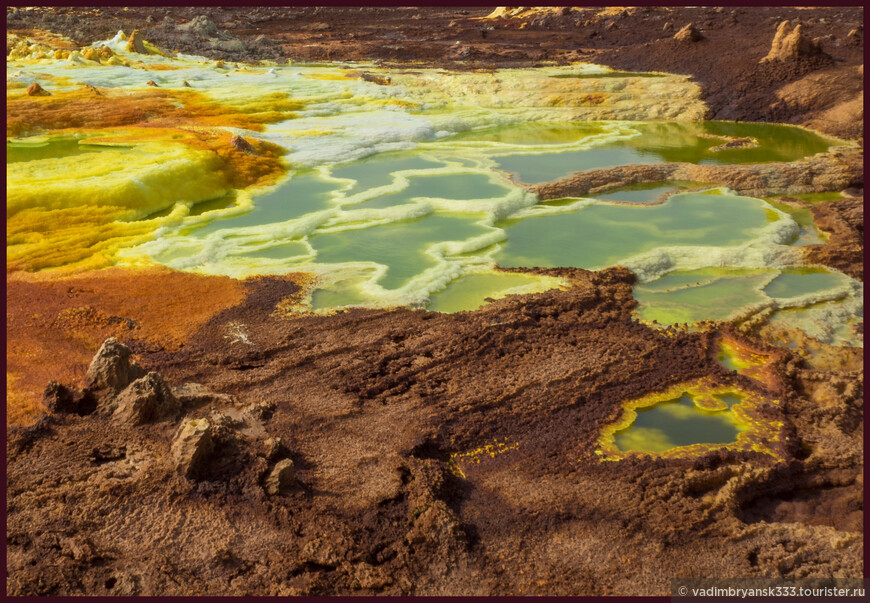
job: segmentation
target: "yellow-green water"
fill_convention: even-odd
[[[685,162],[699,164],[734,164],[791,161],[825,151],[832,145],[831,141],[808,130],[775,124],[718,122],[682,123],[670,122],[634,124],[630,127],[637,135],[584,150],[555,153],[510,154],[496,159],[499,168],[515,174],[521,182],[536,183],[555,180],[575,172],[627,164],[643,164],[667,162]],[[748,138],[756,139],[758,145],[746,148],[717,148],[731,138]]]
[[[773,298],[787,299],[825,291],[847,284],[849,280],[845,275],[836,273],[823,269],[807,268],[803,269],[786,269],[763,289],[765,294]]]
[[[431,295],[427,310],[446,313],[477,309],[486,303],[486,298],[497,298],[512,290],[534,286],[535,280],[522,275],[512,274],[499,274],[471,273],[460,277],[449,284],[446,288]]]
[[[728,409],[715,411],[700,410],[691,396],[685,394],[680,398],[660,403],[653,406],[637,410],[637,418],[631,426],[614,434],[616,447],[623,452],[634,451],[661,453],[680,446],[689,446],[695,444],[729,444],[735,441],[739,433],[746,429],[735,421],[730,409],[741,401],[736,395],[721,396],[717,398]]]
[[[476,223],[473,219],[456,216],[433,215],[413,220],[394,222],[384,225],[311,236],[310,241],[316,252],[318,263],[341,264],[352,262],[370,262],[385,267],[385,273],[377,282],[383,288],[395,290],[411,278],[437,265],[440,251],[432,247],[436,244],[473,238],[492,230]]]
[[[829,317],[836,326],[852,320],[861,307],[862,286],[858,282],[841,273],[821,268],[747,269],[733,268],[704,268],[695,270],[681,270],[673,271],[659,279],[634,286],[634,295],[638,302],[637,315],[644,320],[665,325],[684,323],[690,324],[704,320],[728,320],[747,317],[750,313],[774,308],[772,319],[778,321],[781,317],[800,315],[805,312],[805,308],[826,300],[843,299],[843,310]]]
[[[638,315],[644,320],[665,325],[680,323],[692,323],[703,320],[725,320],[747,307],[752,307],[768,300],[760,290],[776,273],[772,271],[733,269],[704,269],[693,271],[671,273],[648,285],[637,286],[633,293],[638,302]]]
[[[11,163],[42,160],[47,159],[55,159],[88,153],[95,153],[108,148],[100,145],[89,145],[77,138],[57,138],[40,142],[26,143],[11,141],[7,141],[7,154],[6,163]]]
[[[611,190],[604,193],[597,193],[593,195],[595,199],[617,202],[642,203],[654,203],[665,193],[675,191],[679,191],[690,188],[700,188],[703,184],[688,182],[654,182],[650,183],[642,183],[630,185]]]
[[[101,65],[97,62],[7,57],[14,96],[35,80],[53,94],[76,94],[82,81],[121,94],[147,91],[141,69],[164,90],[183,90],[182,79],[213,105],[285,113],[254,132],[235,127],[231,132],[277,144],[286,149],[287,178],[266,189],[232,190],[218,173],[220,162],[209,152],[164,142],[135,142],[135,149],[86,145],[87,133],[11,140],[7,145],[7,214],[39,208],[50,223],[55,209],[74,205],[79,221],[103,207],[119,207],[117,222],[138,228],[137,237],[120,238],[102,252],[115,263],[137,265],[154,260],[177,269],[236,277],[304,271],[314,273],[318,284],[310,299],[314,309],[364,305],[373,307],[408,306],[444,311],[474,309],[490,297],[562,286],[565,282],[540,276],[495,273],[494,266],[603,268],[621,262],[639,274],[640,313],[666,321],[706,316],[725,317],[729,309],[754,304],[758,294],[753,279],[716,276],[706,285],[679,291],[657,291],[655,278],[697,268],[758,268],[767,257],[779,268],[795,261],[779,248],[804,241],[805,216],[777,211],[762,201],[718,191],[675,195],[662,205],[628,206],[621,202],[648,204],[670,188],[694,187],[696,183],[649,183],[603,193],[596,199],[539,201],[508,178],[507,170],[526,182],[551,180],[579,170],[638,162],[739,163],[792,160],[825,150],[833,142],[805,129],[776,125],[697,121],[703,114],[699,88],[685,76],[616,72],[589,65],[456,73],[437,69],[389,70],[372,65],[343,66],[325,63],[258,66],[220,66],[200,57],[131,55],[122,36],[95,43],[140,68]],[[33,231],[15,231],[12,242],[36,246],[50,224],[34,219]],[[391,79],[387,87],[357,77],[361,68]],[[754,140],[748,148],[723,148],[724,143],[746,136]],[[139,131],[133,139],[147,141],[148,133]]]
[[[507,242],[495,257],[500,265],[511,267],[544,267],[575,266],[589,269],[605,267],[658,248],[681,246],[728,247],[750,241],[767,222],[764,203],[756,199],[720,194],[684,193],[670,197],[664,204],[646,207],[604,204],[592,205],[571,211],[507,220],[497,223],[507,234]],[[725,222],[729,228],[721,228]]]

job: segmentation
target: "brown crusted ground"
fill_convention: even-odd
[[[863,187],[863,149],[850,148],[840,151],[821,154],[802,160],[786,163],[773,163],[750,165],[702,165],[686,163],[668,163],[648,165],[634,164],[577,172],[555,181],[534,185],[525,185],[529,190],[545,200],[566,197],[590,195],[636,183],[668,181],[690,181],[724,185],[741,194],[761,196],[832,191],[839,191],[857,185]]]
[[[676,382],[704,376],[765,392],[763,384],[727,372],[714,360],[713,333],[664,333],[631,321],[631,272],[618,268],[597,273],[568,269],[552,271],[573,279],[573,289],[497,301],[478,312],[447,315],[417,311],[364,311],[291,319],[275,314],[274,307],[299,289],[284,279],[264,278],[249,284],[244,301],[208,319],[177,351],[140,338],[135,331],[124,336],[147,368],[161,372],[173,385],[194,380],[236,397],[238,406],[271,400],[277,408],[264,422],[268,435],[281,437],[297,467],[300,485],[289,494],[267,497],[259,485],[267,467],[262,436],[242,439],[205,479],[191,483],[175,473],[168,452],[175,421],[130,428],[98,416],[47,415],[35,427],[10,431],[7,492],[8,594],[299,594],[303,593],[552,594],[666,593],[671,575],[861,575],[861,390],[856,369],[838,373],[836,396],[824,390],[784,352],[774,352],[780,392],[766,391],[787,401],[782,410],[768,407],[766,417],[784,422],[783,462],[761,453],[714,451],[695,459],[639,458],[603,464],[592,454],[599,427],[618,416],[621,401]],[[465,479],[447,471],[450,453],[471,451],[495,440],[515,446],[509,451],[462,466]],[[207,408],[189,409],[188,416],[206,416]],[[250,343],[224,337],[241,331]]]
[[[848,33],[864,24],[861,7],[812,8],[774,7],[715,8],[701,7],[603,9],[592,8],[514,19],[483,20],[493,8],[427,7],[352,8],[268,7],[202,8],[186,7],[70,8],[7,10],[7,26],[10,31],[63,30],[81,45],[112,37],[120,28],[129,33],[138,28],[145,38],[165,48],[229,60],[351,60],[418,61],[430,66],[446,65],[455,68],[485,68],[585,61],[633,71],[653,70],[693,75],[700,84],[714,119],[784,122],[809,125],[836,136],[863,139],[863,32],[850,38]],[[758,64],[769,51],[778,25],[783,20],[798,20],[809,38],[819,37],[824,55],[801,60]],[[677,30],[692,22],[704,38],[700,42],[682,43],[672,39]],[[211,21],[215,28],[187,32],[176,29],[201,16]]]
[[[859,197],[846,198],[813,206],[811,210],[815,226],[830,235],[827,244],[808,246],[806,252],[808,261],[833,267],[863,282],[863,195]]]
[[[134,335],[138,340],[155,342],[170,351],[179,348],[191,333],[220,310],[238,303],[243,298],[243,285],[238,281],[221,277],[206,277],[159,268],[134,272],[113,268],[64,278],[49,277],[18,272],[7,276],[6,310],[7,316],[7,422],[14,425],[32,423],[39,415],[42,392],[47,382],[52,379],[75,384],[83,375],[96,348],[110,335],[125,339]]]

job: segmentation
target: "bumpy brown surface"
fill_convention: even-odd
[[[100,416],[48,415],[33,427],[12,429],[8,446],[7,539],[10,594],[372,593],[463,594],[545,593],[554,594],[666,593],[671,575],[861,575],[861,369],[841,366],[832,392],[824,371],[802,371],[786,352],[776,352],[774,389],[724,370],[714,359],[714,333],[664,333],[631,321],[631,272],[616,268],[597,273],[567,269],[553,272],[574,279],[572,289],[501,300],[477,312],[448,315],[418,311],[353,311],[331,316],[285,317],[275,308],[300,290],[286,279],[264,278],[249,283],[243,301],[206,319],[180,349],[141,339],[135,331],[123,335],[147,368],[161,372],[172,385],[194,381],[235,397],[237,407],[266,402],[277,405],[263,420],[265,432],[238,438],[202,481],[188,481],[176,473],[168,450],[177,419],[132,428]],[[622,400],[702,375],[785,399],[782,409],[768,408],[769,419],[783,421],[782,463],[762,453],[711,452],[696,459],[669,460],[642,458],[601,464],[593,452],[599,427],[619,414]],[[263,458],[265,436],[280,436],[297,468],[299,485],[287,495],[266,496],[261,486],[270,464]],[[448,457],[497,441],[512,449],[461,466],[464,479],[449,473]],[[185,409],[188,417],[208,416],[209,407]]]
[[[564,197],[590,195],[636,183],[667,181],[693,181],[727,186],[738,193],[757,196],[838,191],[857,185],[863,187],[863,149],[848,148],[837,152],[820,154],[804,160],[787,163],[772,163],[753,165],[701,165],[685,163],[670,163],[649,165],[635,164],[578,172],[553,182],[526,186],[542,199],[556,199]]]
[[[806,248],[807,257],[809,261],[830,266],[863,281],[863,196],[818,204],[812,208],[814,223],[821,230],[829,234],[829,239],[826,245],[814,245]]]
[[[13,31],[51,30],[67,32],[79,45],[113,37],[117,31],[139,29],[145,38],[165,48],[230,60],[354,60],[413,61],[456,68],[485,68],[585,61],[633,71],[654,70],[693,75],[702,87],[704,99],[711,107],[711,118],[795,123],[813,126],[835,136],[863,138],[863,30],[850,38],[849,33],[863,25],[863,11],[860,7],[814,8],[772,7],[710,8],[592,8],[535,13],[519,18],[484,19],[493,8],[292,8],[102,7],[98,8],[7,9],[7,27]],[[769,53],[778,25],[786,19],[800,24],[808,39],[819,37],[823,54],[790,61],[759,62]],[[672,36],[692,22],[703,38],[696,42],[680,42]]]
[[[183,345],[188,336],[213,315],[243,299],[243,284],[228,278],[210,278],[158,268],[148,271],[110,269],[61,278],[39,274],[15,273],[7,276],[6,288],[7,326],[7,422],[11,424],[30,424],[39,416],[42,391],[51,378],[66,383],[78,383],[96,349],[109,335],[125,339],[131,336],[173,350]]]

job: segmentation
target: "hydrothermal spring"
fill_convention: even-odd
[[[804,129],[779,125],[698,121],[704,112],[697,86],[681,75],[618,73],[588,64],[489,73],[385,70],[368,64],[229,66],[190,56],[131,55],[121,36],[103,42],[121,59],[108,65],[79,58],[8,60],[12,116],[25,88],[36,80],[57,99],[78,102],[81,82],[114,94],[140,94],[167,115],[159,127],[137,129],[102,125],[98,117],[82,117],[82,126],[44,137],[18,124],[7,141],[7,264],[14,268],[65,270],[158,263],[180,270],[240,278],[307,271],[317,278],[299,311],[329,312],[349,306],[380,307],[408,306],[440,312],[475,310],[490,299],[569,286],[560,278],[496,269],[570,266],[597,270],[621,263],[637,273],[638,319],[663,325],[735,318],[765,310],[830,344],[861,345],[860,337],[847,328],[862,316],[862,283],[830,269],[803,267],[799,246],[821,241],[806,214],[704,183],[666,182],[626,186],[589,197],[542,202],[520,185],[556,180],[578,171],[641,163],[683,162],[721,165],[798,160],[840,144]],[[682,395],[639,412],[633,427],[616,435],[617,449],[659,452],[691,444],[732,443],[740,432],[727,408],[703,409]],[[187,108],[199,125],[287,150],[271,167],[246,150],[236,174],[225,174],[196,136],[196,127],[179,128],[178,106]]]
[[[698,407],[694,398],[684,394],[681,398],[667,401],[639,410],[635,421],[631,427],[616,434],[616,445],[622,452],[639,451],[661,453],[675,448],[699,443],[714,444],[730,444],[736,441],[738,435],[743,429],[733,418],[730,410],[733,405],[739,403],[740,399],[734,395],[715,398],[723,403],[724,409],[708,410]]]

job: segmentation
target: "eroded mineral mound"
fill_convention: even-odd
[[[804,33],[802,24],[798,24],[793,27],[791,21],[782,21],[777,28],[769,53],[760,62],[797,60],[806,57],[811,57],[823,54],[819,40],[810,38]]]

